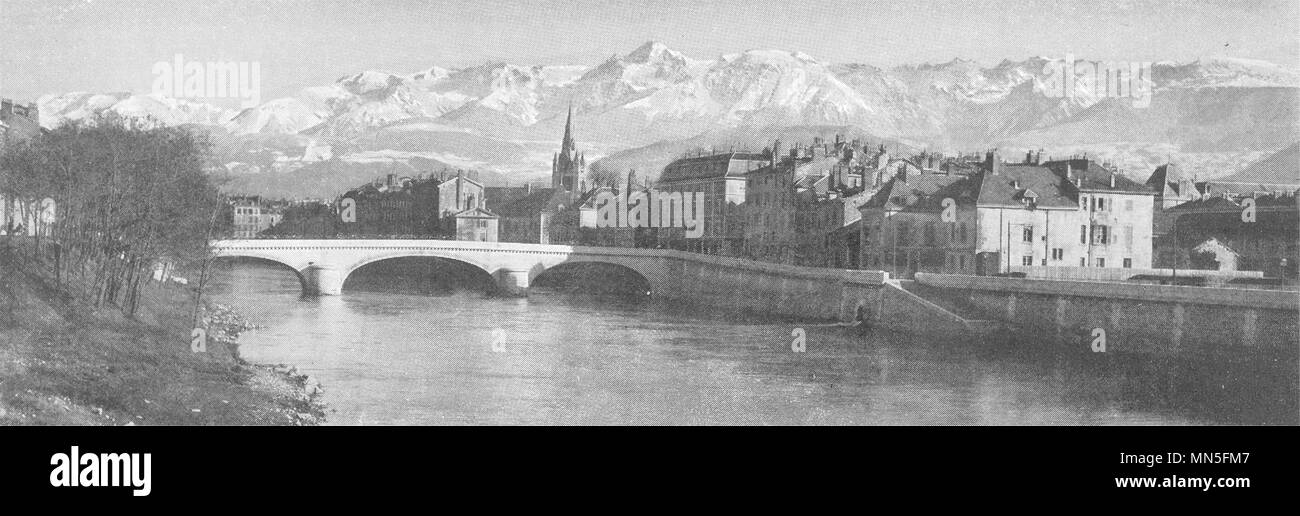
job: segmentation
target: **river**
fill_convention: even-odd
[[[252,362],[291,364],[322,382],[330,425],[460,425],[469,424],[582,425],[1092,425],[1297,424],[1294,359],[1177,358],[1072,355],[976,342],[931,342],[899,335],[863,335],[835,324],[716,312],[706,307],[664,303],[642,297],[536,292],[527,298],[491,298],[452,282],[435,281],[380,262],[353,273],[342,296],[302,297],[294,273],[265,261],[222,261],[213,281],[212,299],[232,305],[262,327],[241,336],[240,354]],[[803,328],[805,352],[792,351],[794,329]]]

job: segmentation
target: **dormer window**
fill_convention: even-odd
[[[1021,198],[1022,202],[1031,209],[1036,209],[1037,203],[1038,195],[1031,190],[1027,189],[1022,193]]]

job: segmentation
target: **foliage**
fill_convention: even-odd
[[[33,253],[50,265],[55,281],[97,306],[111,303],[130,315],[136,311],[141,283],[158,263],[205,260],[209,254],[207,247],[225,203],[204,169],[210,144],[183,128],[159,126],[148,121],[107,113],[85,122],[70,122],[9,148],[0,157],[0,195],[30,203],[52,198],[55,204],[55,217],[39,223]]]

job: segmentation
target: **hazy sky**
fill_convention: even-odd
[[[756,48],[800,50],[826,62],[861,62],[884,66],[967,58],[989,63],[1038,55],[1062,58],[1067,52],[1088,59],[1138,61],[1188,61],[1208,55],[1265,59],[1300,69],[1300,0],[1071,0],[1051,1],[999,0],[808,0],[797,2],[766,0],[585,0],[554,2],[518,0],[433,1],[301,0],[0,0],[0,95],[28,100],[45,93],[73,91],[150,91],[153,64],[179,53],[194,61],[259,61],[263,100],[290,94],[301,86],[327,83],[347,74],[368,69],[407,73],[432,66],[461,67],[498,59],[518,64],[595,64],[615,53],[626,53],[648,40],[660,41],[695,58],[706,58]]]

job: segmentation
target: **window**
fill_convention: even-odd
[[[1081,235],[1080,244],[1087,244],[1087,240],[1088,228],[1086,225],[1081,225]]]
[[[1080,267],[1085,267],[1087,266],[1086,259],[1085,257],[1081,257],[1080,260]]]
[[[1097,211],[1106,211],[1105,204],[1105,198],[1097,198]]]
[[[1052,251],[1052,260],[1058,261],[1063,259],[1063,248],[1053,248]]]
[[[1032,255],[1028,255],[1030,256],[1026,256],[1022,257],[1022,265],[1027,266],[1032,266],[1033,264],[1033,259]]]
[[[1085,211],[1088,207],[1088,197],[1086,196],[1081,196],[1080,199],[1080,209]]]
[[[1096,258],[1096,267],[1100,268],[1104,268],[1105,266],[1105,260],[1106,259],[1098,257],[1100,258]]]
[[[936,238],[936,229],[934,223],[928,223],[925,227],[925,245],[930,246],[934,246]]]
[[[908,241],[909,231],[909,225],[906,223],[901,223],[898,227],[896,234],[896,240],[897,244],[902,245],[906,245]]]
[[[1108,239],[1109,227],[1104,225],[1094,225],[1092,229],[1093,237],[1093,245],[1104,245],[1108,243]]]
[[[1123,268],[1132,268],[1132,259],[1130,258],[1124,258],[1123,261]]]
[[[1125,201],[1124,208],[1125,211],[1132,211],[1133,209],[1133,202],[1131,199]]]
[[[960,255],[958,256],[959,262],[959,268],[963,270],[966,268],[965,255]]]
[[[1028,225],[1023,227],[1022,232],[1022,238],[1024,242],[1033,242],[1033,225]]]
[[[1125,226],[1123,231],[1124,235],[1124,240],[1126,249],[1131,249],[1133,244],[1133,231],[1132,226]]]
[[[967,240],[967,226],[965,222],[959,223],[959,237],[960,237],[959,241],[965,243]]]

